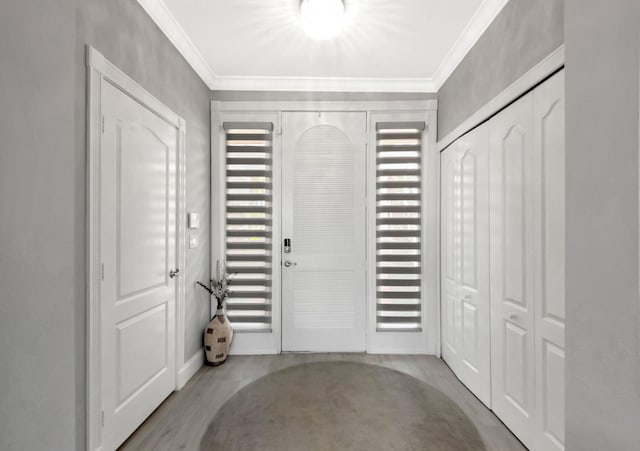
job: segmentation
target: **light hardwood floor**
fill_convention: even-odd
[[[324,361],[349,361],[383,366],[408,374],[437,388],[457,403],[477,428],[486,446],[487,451],[518,451],[526,449],[497,418],[469,391],[458,380],[443,361],[435,357],[423,356],[348,354],[300,354],[286,353],[281,355],[259,356],[231,356],[224,365],[217,367],[202,367],[181,391],[173,393],[122,446],[121,450],[152,450],[156,451],[199,450],[201,439],[219,408],[239,390],[262,376],[290,366],[306,363]]]

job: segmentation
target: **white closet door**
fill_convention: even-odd
[[[540,189],[541,196],[535,216],[539,242],[536,246],[539,252],[537,265],[540,275],[539,291],[536,295],[535,315],[536,327],[536,392],[537,408],[534,450],[555,451],[564,450],[565,412],[565,266],[564,246],[565,240],[564,202],[565,196],[565,151],[564,70],[534,90],[534,147],[536,155],[541,158]]]
[[[537,196],[535,179],[539,173],[538,161],[533,146],[533,94],[528,94],[497,115],[490,123],[490,222],[492,341],[492,406],[494,411],[526,446],[532,447],[533,425],[535,420],[534,311],[535,288],[534,281],[535,207]]]
[[[175,315],[176,279],[170,276],[170,271],[176,267],[177,200],[176,173],[178,130],[118,89],[105,82],[102,94],[104,129],[101,142],[101,254],[103,261],[103,280],[101,288],[101,326],[102,348],[101,376],[103,420],[103,446],[105,450],[116,449],[157,407],[175,389]]]
[[[283,351],[362,351],[366,350],[365,267],[365,169],[366,115],[362,113],[292,113],[282,114],[283,133],[282,222],[283,239],[291,239],[291,254],[283,254],[282,278],[283,282],[282,347]]]
[[[491,405],[490,315],[489,276],[489,145],[488,126],[484,124],[460,139],[458,150],[459,154],[459,183],[460,233],[458,306],[460,322],[460,361],[458,377],[487,406]]]
[[[459,346],[461,325],[458,290],[459,282],[459,202],[459,188],[458,142],[456,141],[441,153],[441,316],[442,338],[442,357],[456,374],[459,374],[460,352]]]
[[[488,126],[485,124],[460,138],[442,154],[442,259],[443,357],[462,382],[487,405],[491,406],[491,375],[489,273],[489,146]]]

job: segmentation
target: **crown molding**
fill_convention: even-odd
[[[491,24],[509,0],[484,0],[448,53],[436,71],[433,77],[434,82],[439,90],[444,83],[458,66]]]
[[[251,90],[290,91],[355,92],[436,93],[497,16],[509,0],[484,0],[474,15],[452,47],[432,78],[361,78],[339,77],[280,77],[258,76],[217,76],[214,70],[191,40],[162,0],[136,0],[168,38],[200,77],[210,90],[246,91]]]
[[[338,77],[298,77],[218,76],[214,84],[214,90],[241,91],[307,91],[330,92],[382,92],[405,93],[437,93],[437,87],[431,79],[425,78],[360,78]]]
[[[203,81],[211,90],[214,85],[217,76],[209,64],[167,7],[162,0],[136,0],[147,13],[191,66]]]

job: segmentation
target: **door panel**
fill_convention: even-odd
[[[291,239],[292,253],[283,255],[283,261],[291,261],[293,266],[283,267],[283,314],[282,343],[284,351],[364,351],[366,346],[365,331],[365,159],[366,115],[362,113],[283,113],[283,209],[282,213],[283,237]]]
[[[479,351],[479,328],[478,309],[473,303],[463,300],[462,303],[462,308],[463,352],[463,361],[468,367],[468,369],[474,372],[478,372],[478,363],[481,358]]]
[[[536,248],[539,252],[537,262],[542,281],[536,299],[536,389],[539,412],[536,423],[536,449],[547,450],[564,450],[564,422],[565,378],[564,373],[565,351],[565,291],[564,284],[565,264],[564,251],[565,229],[564,215],[565,183],[564,147],[565,139],[564,104],[564,70],[550,79],[534,91],[534,147],[541,160],[540,183],[539,187],[541,195],[537,207],[539,212],[536,216],[539,222],[535,225],[539,231]]]
[[[116,336],[117,376],[116,382],[118,405],[120,405],[146,383],[166,368],[167,346],[167,337],[166,318],[167,314],[166,305],[162,304],[152,309],[121,322],[116,325]]]
[[[167,215],[167,168],[170,148],[151,129],[141,124],[124,122],[116,125],[120,143],[117,147],[118,173],[119,186],[117,186],[118,216],[117,224],[118,260],[118,289],[119,299],[124,299],[136,292],[165,284],[168,272],[167,249],[166,245],[167,223],[165,219]],[[140,259],[143,254],[146,258]]]
[[[460,139],[443,154],[443,264],[444,271],[443,284],[446,308],[443,318],[450,318],[443,327],[444,343],[443,356],[461,381],[489,407],[491,403],[490,316],[489,291],[489,222],[488,216],[489,176],[488,126],[480,126]]]
[[[104,268],[104,278],[101,289],[102,371],[102,401],[104,412],[104,446],[106,450],[117,448],[175,388],[175,280],[169,277],[169,270],[176,267],[176,171],[178,130],[108,83],[104,83],[102,96],[104,127],[101,143],[101,252]]]
[[[528,332],[524,329],[519,327],[513,323],[504,321],[504,355],[506,363],[504,367],[504,397],[511,405],[516,407],[523,415],[529,416],[530,410],[529,408],[531,400],[527,389],[530,378],[529,372],[530,368],[527,367],[527,356],[528,352],[527,345]]]
[[[532,446],[534,407],[534,327],[533,300],[535,295],[534,284],[534,249],[535,221],[534,207],[537,194],[535,190],[535,179],[537,172],[533,140],[532,94],[528,94],[503,111],[490,122],[490,219],[492,340],[491,344],[492,368],[492,407],[495,412],[525,445]]]
[[[502,150],[502,156],[504,164],[501,189],[504,202],[504,243],[505,299],[507,303],[526,307],[527,300],[524,291],[523,283],[525,279],[524,270],[529,269],[524,261],[525,253],[523,244],[524,230],[524,220],[523,216],[525,207],[523,197],[525,190],[524,184],[526,183],[523,165],[523,159],[532,151],[531,146],[527,146],[525,140],[527,131],[517,124],[508,129],[506,136],[500,139],[497,144]]]

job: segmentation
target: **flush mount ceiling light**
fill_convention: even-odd
[[[336,37],[341,31],[344,23],[345,9],[343,0],[301,0],[301,19],[302,27],[306,34],[313,39],[318,40],[327,40]]]

